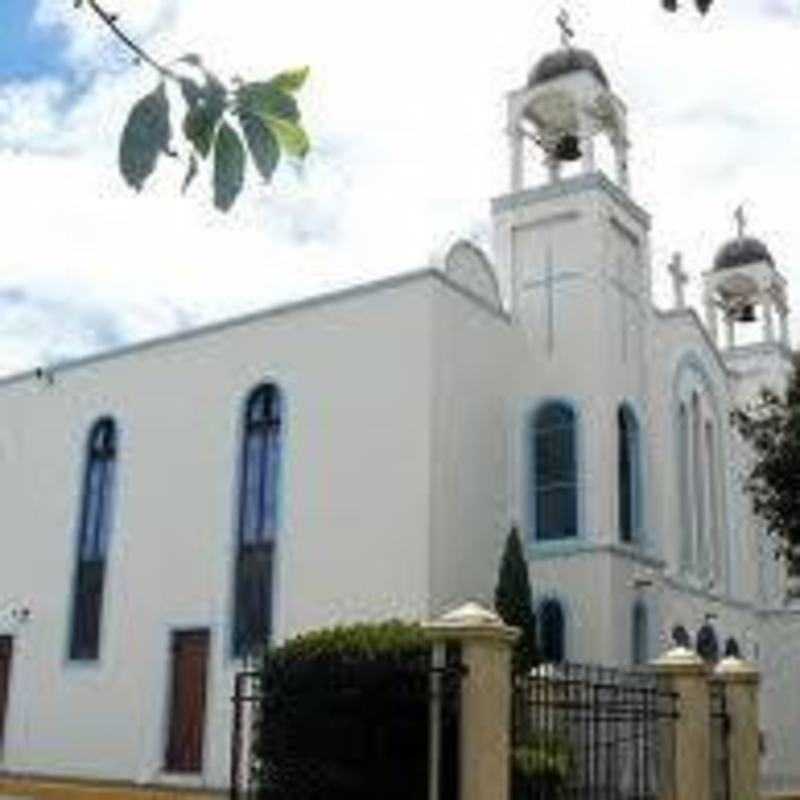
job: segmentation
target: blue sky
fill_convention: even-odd
[[[285,4],[235,0],[112,0],[123,27],[164,60],[199,51],[220,75],[259,79],[291,66],[311,65],[311,80],[299,99],[314,148],[303,171],[282,168],[269,189],[251,178],[232,215],[222,217],[211,208],[208,173],[201,174],[186,199],[179,193],[185,165],[166,162],[139,197],[128,190],[117,173],[117,142],[129,108],[157,82],[150,70],[137,68],[86,8],[75,10],[72,0],[0,0],[0,374],[91,352],[429,264],[456,238],[467,236],[491,247],[489,199],[508,190],[504,100],[541,56],[559,45],[555,18],[561,5],[569,7],[579,46],[593,49],[630,114],[632,197],[653,215],[652,245],[655,300],[662,307],[672,302],[667,263],[678,249],[691,276],[688,298],[695,302],[717,248],[734,233],[733,210],[744,202],[752,233],[765,239],[789,282],[793,309],[800,309],[800,229],[796,224],[797,166],[800,162],[800,47],[800,7],[797,0],[718,0],[705,20],[684,0],[681,14],[664,14],[659,0],[502,0],[467,4],[460,0],[407,0],[403,3],[314,0]],[[531,153],[530,184],[543,180],[539,154]]]
[[[53,26],[44,26],[35,24],[34,17],[36,9],[36,0],[1,0],[0,5],[0,81],[17,80],[37,80],[49,76],[64,75],[68,70],[68,63],[65,57],[66,31]]]

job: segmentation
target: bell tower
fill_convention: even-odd
[[[535,403],[554,396],[574,405],[581,429],[582,467],[580,535],[593,540],[619,541],[616,471],[609,469],[607,454],[617,452],[617,420],[621,408],[645,410],[647,387],[647,340],[651,318],[649,216],[631,197],[626,110],[595,54],[575,47],[568,19],[562,14],[558,21],[561,32],[560,46],[537,61],[522,87],[508,95],[507,135],[510,147],[510,178],[508,192],[493,200],[494,250],[502,285],[525,352],[517,374],[522,418]],[[600,143],[610,143],[611,158],[601,158]]]
[[[625,191],[629,191],[627,117],[625,105],[611,90],[607,76],[596,57],[587,50],[574,48],[571,41],[575,35],[563,10],[557,19],[561,32],[561,48],[547,55],[538,62],[529,75],[526,86],[510,95],[508,101],[508,133],[511,150],[511,169],[510,188],[512,192],[522,191],[526,184],[524,148],[526,141],[534,142],[543,152],[550,183],[561,181],[563,167],[570,162],[579,162],[583,173],[593,173],[596,168],[596,141],[599,136],[607,136],[615,156],[616,183]]]
[[[711,336],[720,348],[727,365],[747,377],[745,395],[754,394],[762,384],[775,389],[782,389],[791,366],[791,348],[788,317],[787,282],[778,270],[769,248],[760,239],[747,235],[744,209],[740,205],[735,214],[738,235],[721,247],[715,258],[713,269],[703,275],[706,325]]]

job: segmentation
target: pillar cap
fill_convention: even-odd
[[[513,627],[506,626],[498,615],[493,611],[474,601],[470,601],[444,614],[432,622],[423,625],[424,629],[435,638],[444,639],[473,639],[477,638],[502,640],[512,643],[520,636],[520,630]]]
[[[655,661],[650,664],[656,672],[674,674],[701,674],[709,671],[706,662],[694,651],[686,647],[678,646],[668,651]]]
[[[725,657],[717,665],[714,671],[714,677],[719,680],[733,683],[737,682],[742,683],[758,683],[760,680],[760,671],[757,666],[742,659],[731,657]]]

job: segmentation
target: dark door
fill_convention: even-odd
[[[12,638],[8,636],[0,636],[0,747],[1,749],[4,741],[6,714],[7,714],[12,658],[13,642]]]
[[[165,760],[166,771],[180,773],[197,773],[202,771],[206,699],[207,669],[209,646],[209,632],[204,630],[173,633],[171,649],[171,687],[168,726],[168,738]]]

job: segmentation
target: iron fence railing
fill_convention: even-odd
[[[655,675],[646,671],[630,671],[577,664],[542,665],[528,675],[515,677],[512,710],[511,784],[513,800],[657,800],[667,791],[674,760],[674,724],[678,714],[676,694],[662,689]]]

